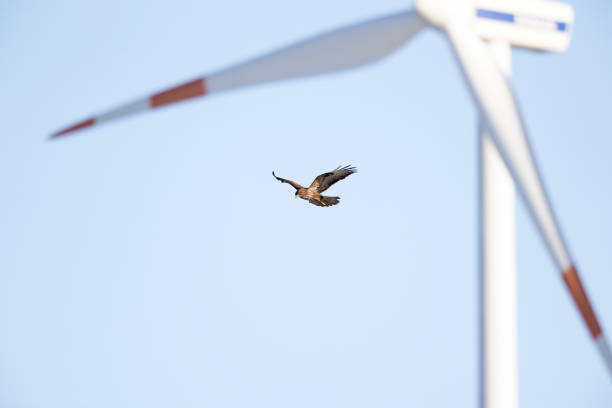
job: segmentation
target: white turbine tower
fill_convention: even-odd
[[[481,405],[485,407],[517,407],[518,401],[514,196],[515,185],[526,202],[531,216],[552,256],[605,363],[612,375],[612,355],[579,277],[543,186],[509,79],[511,46],[546,51],[563,51],[569,44],[574,13],[570,6],[552,1],[538,0],[417,0],[415,10],[401,12],[332,31],[196,79],[87,119],[53,134],[54,138],[88,127],[188,99],[269,82],[346,70],[376,61],[397,50],[423,28],[432,27],[448,37],[479,112],[481,193],[481,343]]]

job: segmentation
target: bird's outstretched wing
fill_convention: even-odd
[[[349,165],[344,167],[339,167],[332,171],[317,176],[310,186],[309,188],[313,188],[320,193],[327,189],[336,182],[345,178],[351,174],[355,173],[357,169]]]
[[[287,183],[294,187],[297,191],[298,190],[303,187],[297,183],[293,181],[285,179],[275,176],[274,170],[272,173],[275,178],[283,183]]]

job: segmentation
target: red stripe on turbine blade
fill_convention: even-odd
[[[195,80],[159,93],[155,94],[150,97],[150,107],[154,108],[192,98],[205,95],[206,93],[206,89],[205,78],[202,78]]]
[[[95,118],[92,118],[85,120],[65,129],[62,130],[55,133],[50,136],[51,139],[56,138],[63,135],[91,126],[95,124]]]
[[[572,265],[563,272],[563,278],[591,334],[594,339],[596,339],[601,335],[602,331],[583,286],[581,282],[574,266]]]

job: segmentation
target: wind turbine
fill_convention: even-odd
[[[416,0],[415,9],[381,17],[332,31],[162,91],[84,120],[51,135],[55,138],[89,127],[112,121],[119,118],[193,98],[269,82],[352,69],[378,60],[397,50],[424,28],[434,28],[448,38],[479,113],[481,193],[481,302],[482,310],[481,333],[482,348],[481,381],[482,394],[481,405],[488,407],[517,406],[516,294],[515,281],[514,224],[514,187],[518,188],[537,227],[604,361],[612,376],[612,354],[580,279],[544,188],[528,139],[510,80],[510,46],[546,51],[564,51],[569,43],[574,12],[570,6],[552,1],[534,0]]]

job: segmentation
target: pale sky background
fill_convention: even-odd
[[[132,118],[54,142],[47,141],[48,133],[89,115],[326,29],[411,7],[404,1],[157,1],[4,1],[0,4],[1,97],[0,146],[0,407],[476,407],[478,399],[478,282],[476,113],[445,38],[428,30],[383,62],[349,73],[259,87],[212,97]],[[565,54],[513,51],[514,81],[539,164],[562,227],[605,331],[612,332],[612,159],[612,6],[606,0],[573,2],[577,16],[572,44]],[[520,407],[612,407],[612,382],[522,203],[517,205]],[[342,200],[340,206],[319,209],[293,197],[293,189],[274,180],[269,172],[304,183],[340,164],[355,164],[360,172],[331,188]]]

